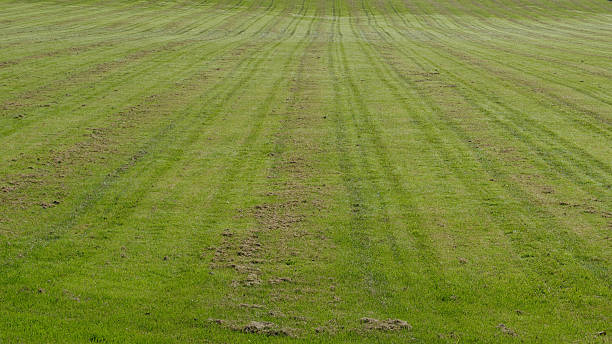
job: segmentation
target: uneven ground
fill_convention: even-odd
[[[299,342],[610,342],[612,321],[612,2],[601,0],[353,0],[105,1],[0,1],[0,343],[171,343],[294,341]],[[362,318],[405,320],[412,330],[398,323],[361,322]]]

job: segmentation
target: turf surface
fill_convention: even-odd
[[[601,0],[280,0],[180,1],[0,1],[0,343],[397,342],[490,342],[597,343],[610,341],[612,319],[612,2]],[[361,322],[363,318],[406,320],[412,329],[376,323]]]

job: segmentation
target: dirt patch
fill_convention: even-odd
[[[286,329],[280,328],[275,324],[271,322],[266,322],[253,321],[243,326],[235,329],[245,333],[249,333],[262,334],[270,336],[290,336],[290,332]]]
[[[261,263],[261,258],[258,256],[261,246],[258,240],[258,232],[250,229],[246,231],[247,236],[241,240],[235,232],[227,229],[222,234],[224,239],[215,252],[211,265],[211,269],[226,268],[233,268],[236,272],[247,276],[241,280],[234,280],[231,285],[234,287],[241,286],[256,286],[263,283],[259,276],[261,270],[256,266]]]
[[[265,228],[277,230],[280,229],[287,229],[304,220],[304,216],[297,214],[295,210],[304,202],[301,200],[292,200],[287,202],[277,203],[270,203],[258,205],[255,206],[252,211],[253,215]]]
[[[253,236],[246,238],[241,244],[238,251],[237,250],[237,255],[243,257],[255,257],[261,246],[261,244],[256,240],[257,239]]]
[[[238,305],[241,306],[239,307],[246,308],[261,309],[265,306],[262,305],[256,304],[250,304],[242,303]]]
[[[497,328],[503,333],[510,336],[517,336],[516,332],[509,328],[505,325],[502,323],[497,326]]]
[[[216,249],[214,247],[211,249],[215,249],[212,260],[210,266],[211,269],[216,269],[221,267],[225,267],[230,260],[229,256],[229,252],[232,248],[230,238],[234,236],[234,233],[229,229],[225,229],[222,235],[224,239]]]
[[[365,317],[360,319],[360,322],[364,325],[365,329],[370,330],[392,331],[407,330],[411,330],[412,326],[405,321],[398,319],[394,319],[380,320],[372,318]]]
[[[18,173],[16,174],[0,175],[0,179],[4,180],[7,184],[0,187],[1,192],[0,195],[0,204],[10,205],[14,207],[20,206],[22,207],[33,204],[31,202],[27,202],[27,192],[19,192],[21,191],[39,184],[43,183],[42,174],[34,173],[26,174]],[[43,203],[49,203],[42,201],[34,201],[34,203],[44,207]],[[53,206],[50,203],[49,206]]]
[[[285,282],[292,282],[292,280],[290,278],[286,277],[281,277],[279,278],[268,279],[270,280],[268,282],[271,284],[277,284]]]
[[[454,339],[456,340],[460,338],[459,337],[455,332],[451,332],[447,334],[443,333],[438,334],[438,338],[441,339],[445,340]]]
[[[234,331],[245,333],[265,335],[268,336],[286,336],[293,337],[294,329],[286,328],[281,328],[276,324],[272,322],[260,321],[251,321],[245,324],[241,325],[231,321],[220,319],[214,319],[210,318],[208,322],[226,327]]]
[[[262,283],[261,279],[259,279],[258,275],[254,273],[250,273],[247,277],[243,282],[244,285],[248,286],[252,286],[259,285]]]
[[[61,203],[57,200],[55,200],[51,202],[41,202],[40,204],[43,209],[45,209],[55,207],[55,206],[60,204]]]

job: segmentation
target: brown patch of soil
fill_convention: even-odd
[[[360,319],[360,322],[365,325],[363,326],[368,330],[394,331],[403,330],[411,330],[412,326],[405,321],[398,319],[394,319],[380,320],[372,318],[365,317]]]
[[[268,282],[271,284],[277,284],[285,282],[292,282],[292,280],[290,278],[286,277],[281,277],[279,278],[268,279],[270,280]]]
[[[262,305],[256,304],[250,304],[242,303],[238,305],[243,308],[248,308],[261,309],[265,306]]]
[[[245,333],[258,334],[269,336],[293,336],[294,329],[285,328],[281,328],[277,325],[275,323],[262,321],[251,321],[248,323],[241,325],[234,323],[236,322],[220,319],[214,319],[210,318],[208,322],[226,327],[234,331]]]
[[[268,229],[287,229],[304,220],[304,216],[295,213],[295,209],[303,202],[300,200],[292,200],[280,203],[270,203],[258,205],[254,207],[252,212],[254,217],[265,227]]]
[[[497,328],[499,328],[501,332],[510,336],[517,336],[517,334],[511,329],[507,327],[502,323],[498,325]]]

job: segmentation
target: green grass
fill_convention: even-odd
[[[91,1],[0,1],[0,343],[235,343],[244,342],[609,343],[612,330],[612,3],[604,0],[404,0]],[[396,331],[370,330],[360,318],[405,319],[413,328]],[[290,336],[243,333],[241,329],[251,321],[269,321]]]

